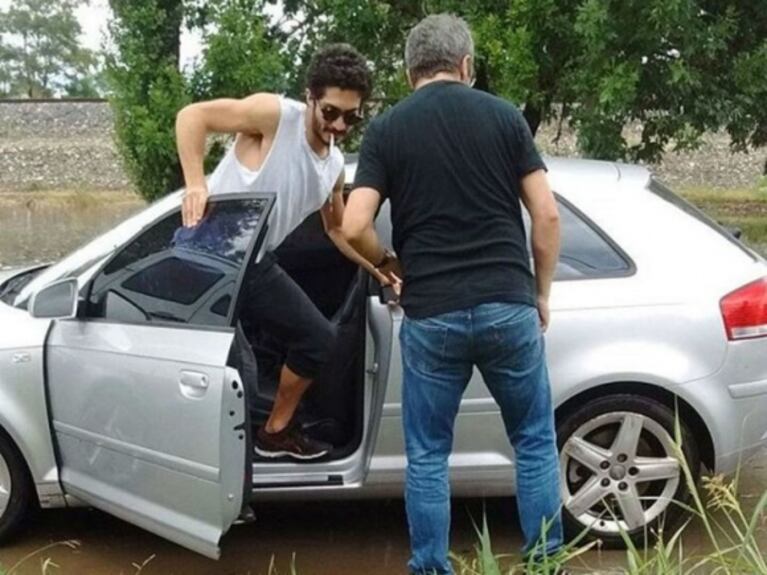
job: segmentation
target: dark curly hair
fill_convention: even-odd
[[[310,62],[307,72],[306,83],[312,97],[317,98],[323,97],[327,88],[336,87],[341,89],[357,91],[365,101],[370,95],[372,90],[372,76],[365,59],[353,46],[343,43],[329,45],[316,52]]]

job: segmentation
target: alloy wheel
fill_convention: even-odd
[[[10,469],[7,463],[0,453],[0,517],[3,517],[9,505],[11,496],[12,484],[12,479]]]
[[[562,499],[569,513],[585,528],[589,528],[597,534],[616,534],[638,530],[652,522],[671,505],[681,479],[681,467],[674,453],[674,441],[666,429],[653,419],[635,412],[620,411],[603,414],[587,421],[568,437],[561,451],[560,462],[563,476],[562,487]]]

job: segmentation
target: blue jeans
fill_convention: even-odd
[[[411,543],[412,555],[408,565],[411,573],[453,574],[448,558],[450,510],[448,457],[452,448],[454,423],[463,393],[476,365],[500,409],[508,437],[515,451],[518,509],[527,553],[551,554],[561,547],[563,541],[560,511],[559,466],[550,389],[537,310],[527,304],[491,303],[423,319],[404,319],[400,333],[403,362],[403,416],[407,461],[405,496]],[[546,549],[534,548],[539,542],[543,521],[551,523],[546,533]]]

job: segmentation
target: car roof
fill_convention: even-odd
[[[565,195],[578,194],[577,190],[589,190],[594,191],[598,189],[614,191],[619,188],[627,187],[636,188],[645,187],[652,174],[646,167],[640,165],[576,158],[566,158],[545,156],[544,161],[548,169],[548,175],[553,189]],[[345,177],[348,186],[353,183],[357,166],[358,154],[347,154]],[[621,186],[615,186],[619,181]]]

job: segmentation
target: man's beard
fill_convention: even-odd
[[[322,122],[314,118],[313,126],[313,130],[316,136],[327,146],[331,146],[331,136],[336,144],[345,137],[346,133],[338,133],[331,131],[327,131],[323,130]]]

